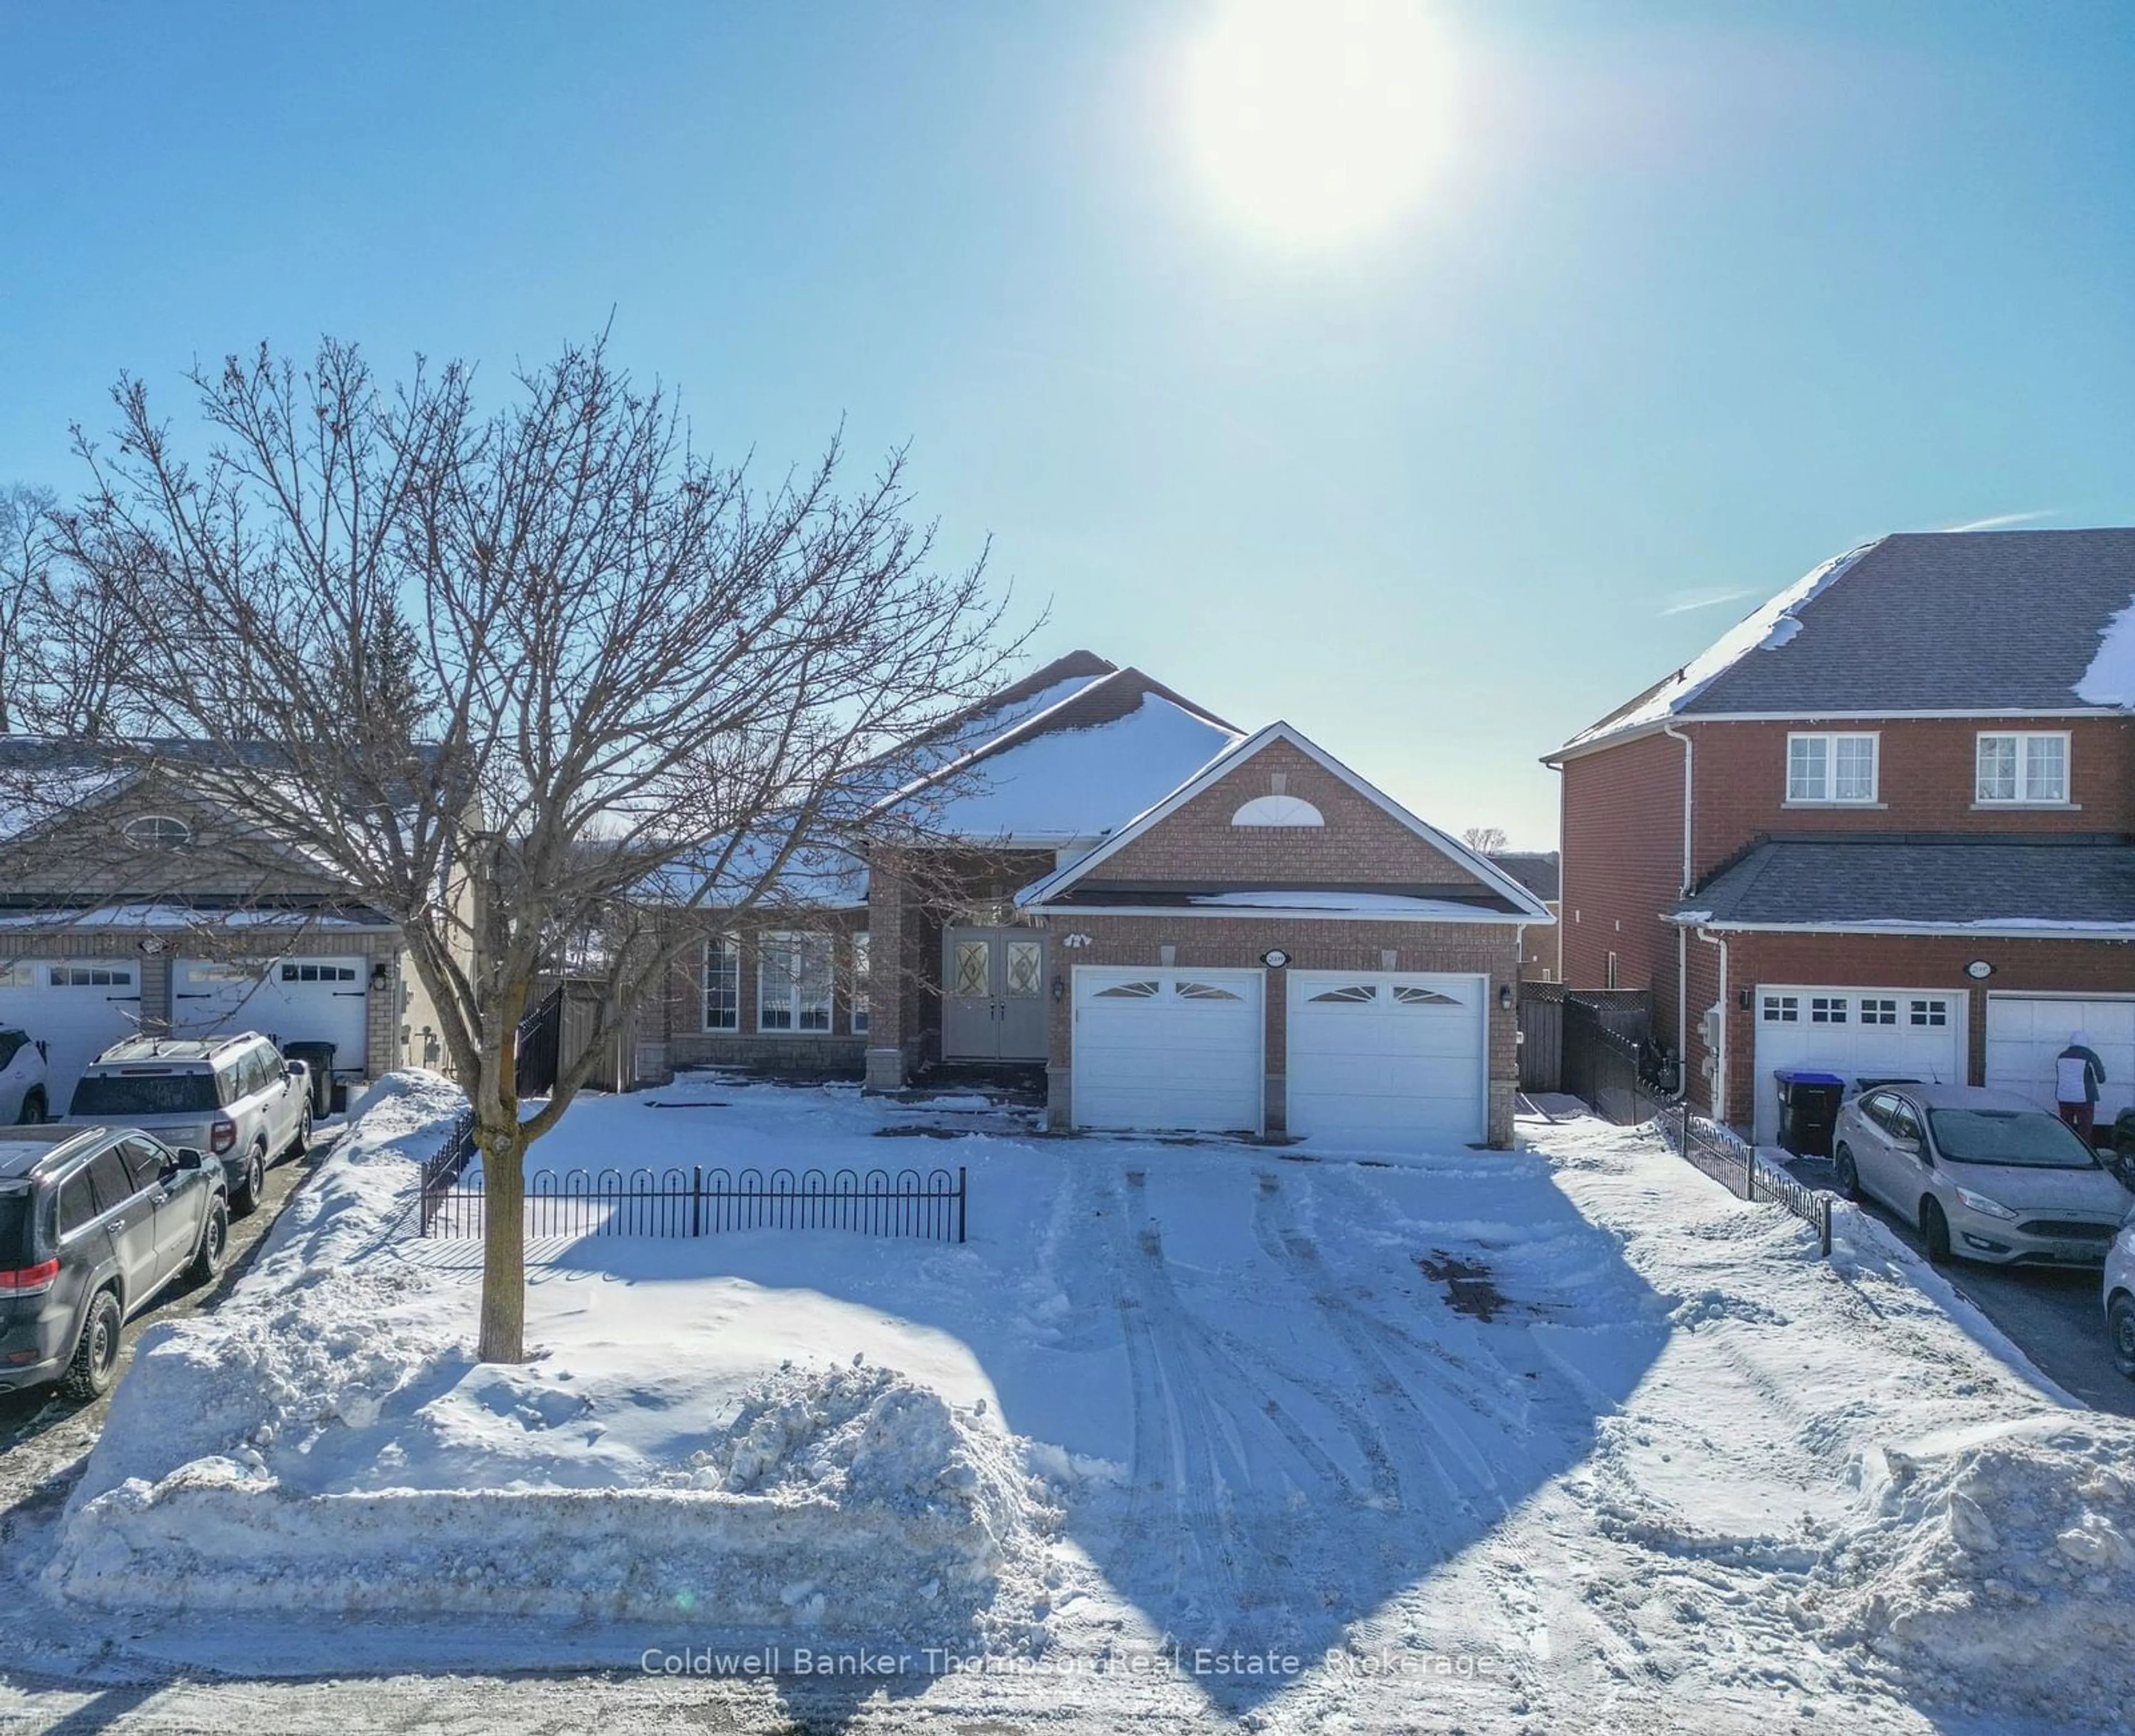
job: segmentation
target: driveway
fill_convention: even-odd
[[[2098,1268],[1997,1268],[1956,1259],[1939,1269],[1952,1286],[1981,1310],[2039,1369],[2070,1393],[2097,1409],[2135,1417],[2135,1383],[2123,1378],[2113,1365],[2104,1331]],[[1915,1225],[1864,1195],[1858,1203],[1913,1251],[1924,1257],[1924,1247]],[[1832,1186],[1832,1168],[1825,1159],[1784,1157],[1769,1147],[1766,1155],[1781,1158],[1799,1180],[1825,1189]]]
[[[10,1541],[22,1518],[63,1504],[104,1424],[109,1396],[83,1404],[61,1396],[56,1386],[0,1394],[0,1546]],[[221,1277],[211,1287],[175,1286],[126,1324],[119,1369],[122,1380],[140,1334],[151,1325],[215,1307],[246,1270],[283,1206],[330,1146],[337,1129],[322,1130],[305,1157],[285,1160],[269,1171],[266,1198],[259,1210],[232,1221],[228,1257]]]

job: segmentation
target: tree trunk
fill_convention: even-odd
[[[525,1360],[524,1161],[527,1142],[514,1127],[484,1130],[477,1134],[482,1156],[485,1220],[485,1246],[478,1356],[485,1363],[519,1363]]]

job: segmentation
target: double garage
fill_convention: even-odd
[[[257,1030],[282,1040],[328,1041],[336,1045],[336,1069],[368,1073],[368,963],[361,955],[304,957],[239,965],[185,957],[170,960],[167,977],[138,953],[135,957],[29,958],[0,967],[0,1024],[18,1027],[46,1045],[48,1089],[53,1109],[63,1112],[80,1073],[105,1048],[149,1028],[191,1037]],[[161,1005],[166,983],[170,1003]]]
[[[1488,1131],[1489,979],[1480,975],[1387,972],[1097,967],[1073,970],[1072,1098],[1074,1125],[1095,1130],[1266,1133],[1274,1110],[1289,1134],[1339,1145],[1430,1146],[1481,1143]]]
[[[1755,1137],[1759,1144],[1775,1142],[1779,1122],[1774,1070],[1787,1068],[1829,1070],[1851,1081],[1875,1077],[1962,1084],[1971,1079],[1971,994],[1944,989],[1768,983],[1755,990]],[[2055,1058],[2077,1030],[2084,1031],[2104,1064],[2108,1078],[2099,1105],[2101,1122],[2135,1102],[2135,997],[1988,992],[1984,998],[1982,1082],[2051,1108],[2055,1096]]]

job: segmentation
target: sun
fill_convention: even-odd
[[[1421,202],[1439,173],[1451,132],[1446,46],[1418,0],[1220,0],[1187,55],[1184,113],[1189,149],[1223,215],[1268,240],[1302,248],[1338,245],[1389,229]]]

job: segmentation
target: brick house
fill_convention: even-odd
[[[282,1041],[332,1041],[336,1078],[353,1084],[404,1064],[436,1064],[435,1021],[393,920],[362,905],[315,863],[293,850],[269,866],[258,829],[186,784],[179,755],[152,768],[123,765],[91,744],[26,737],[0,737],[0,1023],[20,1028],[46,1045],[50,1107],[63,1112],[81,1068],[110,1044],[141,1034],[198,1036],[257,1029]]]
[[[1572,987],[1649,989],[1656,1039],[1686,1055],[1687,1089],[1719,1118],[1774,1137],[1778,1066],[1985,1084],[2050,1101],[2052,1055],[2081,1027],[2107,1062],[2107,1113],[2135,1100],[2135,529],[1891,535],[1829,561],[1758,610],[1705,652],[1546,757],[1561,773],[1562,968]]]
[[[951,751],[876,805],[869,836],[802,943],[799,913],[724,926],[709,916],[700,964],[680,974],[666,1006],[669,1059],[862,1073],[871,1089],[893,1091],[933,1065],[1043,1070],[1054,1128],[1202,1131],[1367,1142],[1509,1142],[1515,1077],[1513,999],[1523,931],[1551,919],[1518,881],[1409,812],[1285,724],[1247,734],[1138,672],[1078,652],[998,695],[955,726]]]

